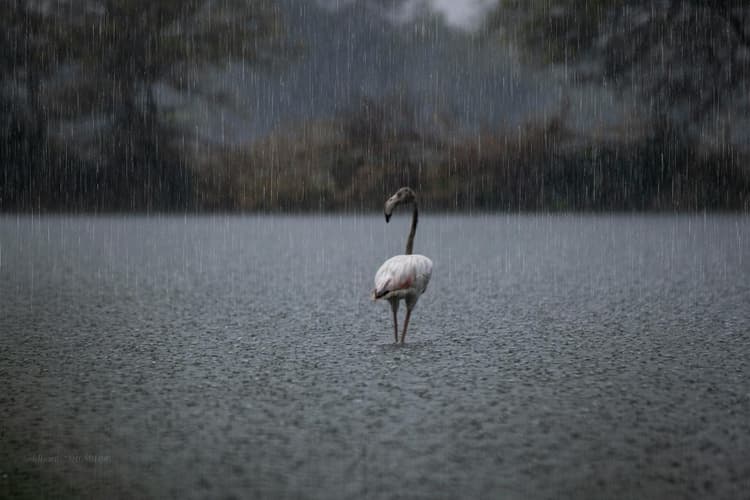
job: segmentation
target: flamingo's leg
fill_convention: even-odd
[[[405,317],[403,330],[400,343],[403,345],[407,331],[408,326],[410,318],[411,310],[410,308],[407,308],[407,311]]]
[[[394,332],[394,342],[398,343],[398,327],[397,312],[399,307],[399,303],[397,299],[394,299],[390,301],[393,316]]]

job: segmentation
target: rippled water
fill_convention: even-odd
[[[434,260],[433,280],[414,312],[406,347],[393,346],[389,306],[368,300],[374,272],[387,257],[402,252],[409,221],[403,214],[386,226],[381,216],[217,217],[0,217],[0,442],[0,493],[33,488],[111,497],[442,498],[497,497],[508,498],[739,498],[750,489],[750,218],[741,216],[422,216],[414,250]],[[29,486],[39,476],[43,486]]]

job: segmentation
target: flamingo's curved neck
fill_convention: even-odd
[[[416,200],[414,200],[413,205],[413,213],[411,227],[407,240],[405,254],[410,256],[413,252],[413,246],[415,234],[418,222],[418,209]]]

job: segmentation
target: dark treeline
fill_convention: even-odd
[[[421,192],[421,203],[429,209],[528,211],[545,210],[749,210],[750,177],[747,167],[748,155],[733,149],[707,151],[667,127],[633,141],[609,140],[592,141],[580,138],[565,128],[559,116],[543,124],[505,132],[496,131],[454,141],[426,136],[409,129],[360,134],[366,125],[349,126],[345,120],[309,124],[292,134],[274,136],[249,148],[217,151],[206,158],[202,178],[200,206],[205,209],[230,210],[378,210],[384,196],[398,185],[413,185]]]
[[[290,48],[283,46],[279,20],[272,2],[264,0],[226,0],[218,3],[205,0],[161,0],[146,2],[135,0],[65,0],[54,2],[15,0],[0,3],[0,165],[0,208],[7,210],[178,210],[194,208],[197,182],[190,155],[184,145],[185,135],[172,118],[174,109],[158,104],[154,88],[159,84],[189,96],[220,100],[200,85],[200,75],[227,60],[242,60],[255,67],[267,67],[286,57]]]
[[[202,144],[174,118],[175,109],[157,101],[154,90],[158,84],[189,97],[218,101],[222,98],[199,86],[201,72],[216,70],[220,61],[241,59],[258,70],[289,63],[301,51],[284,40],[282,21],[272,2],[239,0],[224,2],[161,0],[144,3],[128,0],[41,2],[19,0],[1,3],[0,11],[0,211],[227,211],[374,210],[381,206],[384,196],[405,183],[416,187],[427,209],[549,210],[750,210],[750,163],[747,148],[730,141],[733,119],[725,120],[725,139],[709,144],[698,139],[707,122],[725,116],[728,108],[739,118],[747,116],[746,86],[750,80],[750,38],[747,7],[718,2],[714,8],[691,2],[662,2],[658,9],[637,3],[561,2],[562,7],[547,13],[547,2],[500,2],[499,12],[485,28],[486,43],[500,43],[492,36],[502,20],[522,19],[510,33],[532,54],[547,53],[551,64],[564,56],[581,81],[618,82],[623,92],[637,88],[644,110],[640,134],[602,139],[571,132],[567,110],[543,123],[471,134],[431,129],[418,121],[406,97],[364,98],[327,121],[316,120],[277,132],[251,145]],[[667,54],[667,64],[653,66],[653,51]],[[674,46],[692,40],[682,52],[664,43],[665,32]],[[586,13],[575,25],[569,18],[572,12]]]

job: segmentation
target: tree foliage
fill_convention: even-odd
[[[650,116],[661,123],[665,120],[691,125],[699,125],[710,117],[720,114],[748,116],[750,109],[747,89],[750,84],[750,6],[745,2],[734,0],[710,2],[671,0],[529,0],[507,0],[502,2],[488,23],[489,30],[498,31],[546,61],[569,66],[578,81],[596,81],[610,85],[623,92],[634,92],[642,97]]]
[[[283,56],[286,49],[277,10],[270,0],[62,0],[53,2],[17,0],[0,4],[0,25],[3,29],[0,49],[2,134],[5,147],[0,153],[7,179],[2,195],[5,205],[33,206],[33,198],[58,180],[61,168],[70,169],[76,162],[69,158],[57,166],[59,155],[48,151],[69,147],[51,138],[49,131],[54,124],[87,120],[95,123],[96,151],[92,162],[77,162],[75,182],[68,182],[70,189],[81,191],[74,195],[90,201],[96,191],[96,206],[119,209],[163,209],[189,206],[193,192],[193,175],[175,142],[177,130],[155,98],[155,85],[162,84],[182,92],[214,97],[199,86],[203,74],[227,60],[241,60],[250,66],[269,66]]]

